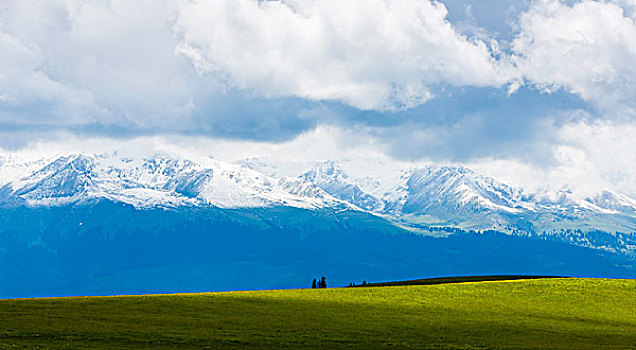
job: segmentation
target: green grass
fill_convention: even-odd
[[[573,279],[561,278],[510,281],[364,288],[346,288],[319,290],[293,290],[146,296],[0,300],[0,349],[25,348],[84,348],[88,349],[235,348],[349,348],[488,349],[636,349],[636,280]]]

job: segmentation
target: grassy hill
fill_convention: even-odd
[[[152,349],[175,348],[294,348],[356,348],[523,349],[547,348],[558,349],[634,349],[636,345],[636,280],[573,279],[560,278],[468,283],[313,290],[289,290],[170,295],[2,300],[0,304],[0,348],[88,348],[92,349],[135,348]]]

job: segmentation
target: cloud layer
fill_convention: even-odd
[[[509,18],[511,42],[498,42],[478,27],[470,5],[465,6],[473,28],[470,38],[458,29],[466,20],[453,24],[444,4],[430,0],[385,1],[334,1],[312,0],[278,1],[237,0],[195,1],[101,1],[57,0],[46,2],[31,0],[0,0],[0,62],[0,123],[10,125],[40,125],[67,126],[99,124],[137,129],[215,129],[228,118],[218,106],[228,93],[231,101],[253,98],[297,98],[312,101],[338,101],[362,110],[395,111],[413,108],[442,95],[450,88],[477,87],[514,89],[524,82],[548,93],[562,88],[612,113],[634,117],[636,89],[636,30],[633,0],[606,2],[587,0],[566,4],[553,0],[536,1],[524,11],[509,12],[521,18]],[[292,113],[299,114],[304,108],[293,108]]]
[[[606,112],[619,113],[632,118],[636,116],[636,48],[636,25],[630,7],[622,8],[619,3],[588,1],[579,2],[569,6],[554,0],[539,0],[520,19],[520,32],[512,43],[514,59],[520,73],[532,84],[546,91],[551,91],[561,88],[565,89],[595,103]]]
[[[170,17],[174,7],[169,1],[63,1],[9,0],[0,2],[0,62],[4,74],[0,75],[0,96],[4,97],[0,103],[1,122],[19,125],[83,126],[92,124],[147,127],[163,124],[169,126],[189,113],[190,104],[197,87],[196,74],[190,70],[190,63],[175,56]]]
[[[508,81],[510,72],[506,64],[495,59],[491,50],[482,40],[475,38],[470,39],[458,33],[446,19],[447,9],[439,2],[407,0],[402,1],[360,0],[329,1],[325,0],[261,1],[244,0],[219,0],[215,1],[181,1],[176,29],[182,39],[178,51],[191,59],[200,73],[214,72],[226,77],[228,84],[251,90],[260,95],[275,97],[294,96],[318,100],[338,100],[361,109],[389,110],[414,107],[425,102],[434,95],[433,88],[441,85],[466,86],[498,86]]]
[[[593,178],[596,187],[614,183],[626,188],[636,184],[623,171],[629,168],[636,138],[636,2],[634,0],[514,0],[514,1],[477,2],[473,0],[0,0],[0,147],[21,148],[30,143],[75,138],[206,137],[219,144],[219,139],[241,139],[241,147],[253,150],[270,144],[274,147],[322,130],[347,130],[337,148],[368,142],[370,151],[395,159],[525,165],[551,174],[589,174],[593,168],[605,169]],[[609,163],[600,155],[603,152],[622,155]],[[567,159],[579,159],[558,172]],[[244,145],[255,142],[260,146],[252,149]],[[314,139],[321,150],[320,136]]]

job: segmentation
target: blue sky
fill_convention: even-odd
[[[343,150],[364,146],[392,160],[474,163],[494,173],[507,166],[559,174],[545,179],[555,182],[566,174],[579,174],[562,182],[596,181],[597,187],[612,186],[636,194],[636,94],[636,2],[632,0],[594,1],[523,0],[449,1],[410,0],[276,1],[236,0],[183,1],[67,0],[0,0],[0,147],[10,153],[45,143],[83,142],[96,137],[117,142],[143,137],[165,137],[176,143],[189,143],[193,138],[216,142],[257,143],[282,146],[277,152],[284,153],[296,139],[320,134],[322,139],[334,138]],[[305,156],[318,159],[332,156],[318,152]]]

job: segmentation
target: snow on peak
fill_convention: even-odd
[[[53,205],[89,201],[95,199],[106,199],[124,202],[140,207],[156,206],[207,205],[224,208],[239,208],[273,206],[281,205],[312,209],[333,206],[341,206],[345,204],[307,183],[301,183],[294,179],[282,179],[272,178],[243,166],[209,159],[202,163],[163,154],[144,158],[128,158],[115,155],[70,155],[60,157],[34,171],[29,171],[0,187],[0,196],[4,202],[24,203],[31,205]]]
[[[364,190],[361,187],[365,185],[370,187],[375,185],[374,180],[369,178],[361,179],[351,178],[337,163],[330,161],[318,163],[316,166],[300,176],[302,180],[312,183],[326,192],[335,197],[352,204],[362,209],[370,211],[377,211],[382,209],[383,205],[382,201]]]
[[[24,163],[7,156],[0,157],[0,205],[60,205],[87,202],[104,199],[131,204],[139,208],[190,206],[211,206],[223,208],[244,208],[286,206],[310,209],[325,208],[350,208],[398,218],[415,216],[438,219],[440,223],[478,222],[483,226],[492,223],[500,224],[512,216],[529,217],[546,213],[557,216],[582,213],[634,215],[636,211],[636,200],[608,189],[594,198],[577,199],[569,192],[524,194],[519,190],[463,167],[430,165],[403,170],[397,167],[385,168],[391,175],[366,172],[348,163],[330,161],[315,163],[297,172],[300,176],[286,176],[287,170],[279,171],[286,166],[255,159],[232,163],[205,157],[195,160],[160,153],[144,157],[127,157],[114,154],[73,154]],[[257,169],[269,170],[267,175]]]
[[[632,213],[636,213],[636,200],[633,199],[623,194],[613,191],[606,189],[595,197],[593,198],[586,198],[585,202],[589,203],[598,207],[606,210],[615,212]]]
[[[493,179],[475,173],[471,170],[463,167],[447,166],[428,166],[413,170],[406,180],[405,186],[406,196],[401,210],[407,213],[423,213],[441,206],[469,208],[475,211],[486,209],[504,211],[514,213],[519,211],[518,207],[519,195],[514,189]]]

